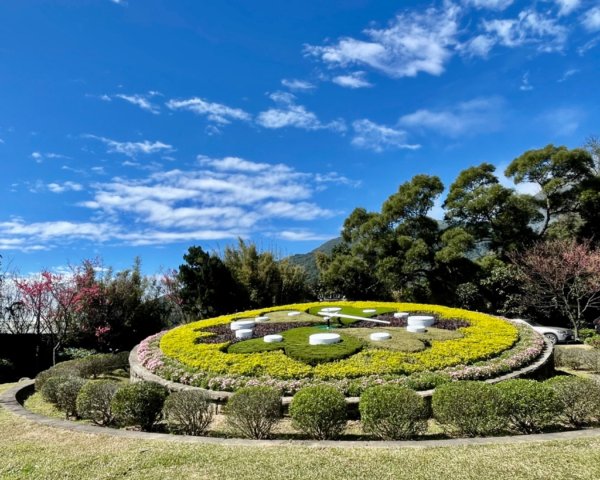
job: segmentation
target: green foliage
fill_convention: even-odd
[[[309,345],[309,335],[317,333],[323,333],[323,330],[313,327],[301,327],[303,328],[292,329],[282,334],[284,338],[284,348],[287,356],[313,366],[322,363],[329,362],[346,358],[356,353],[362,349],[365,344],[359,339],[338,331],[342,340],[338,343],[329,345]]]
[[[335,344],[327,345],[309,345],[309,335],[317,333],[323,333],[324,330],[314,327],[301,327],[282,332],[283,342],[273,343],[266,343],[262,338],[252,339],[232,344],[227,349],[228,353],[242,353],[246,354],[280,350],[284,350],[287,356],[313,366],[322,363],[329,362],[346,358],[360,351],[364,345],[363,341],[351,335],[345,334],[338,330],[335,332],[341,335],[341,341]]]
[[[68,377],[58,384],[56,388],[56,404],[59,409],[65,412],[66,418],[73,417],[77,417],[77,398],[82,388],[87,381],[78,377]]]
[[[334,387],[326,385],[319,385],[304,388],[295,394],[289,408],[289,413],[293,421],[293,426],[313,438],[320,440],[334,439],[342,433],[346,425],[347,408],[344,395]]]
[[[478,243],[486,243],[489,249],[501,252],[513,249],[533,239],[533,233],[530,227],[531,223],[539,220],[535,206],[529,198],[516,194],[513,190],[500,185],[498,178],[494,175],[495,167],[487,162],[480,165],[463,170],[451,186],[444,205],[446,209],[446,219],[451,226],[461,227],[472,236],[473,240]]]
[[[586,370],[594,372],[600,372],[600,350],[593,348],[592,349],[579,346],[567,346],[557,345],[554,350],[554,356],[555,366],[560,367],[564,367],[575,370]],[[588,344],[594,340],[587,339],[585,344]]]
[[[99,425],[111,425],[114,421],[111,404],[114,396],[119,387],[119,383],[109,380],[98,380],[94,381],[88,381],[81,389],[77,397],[76,404],[77,413],[81,418],[88,419]]]
[[[556,424],[561,412],[561,405],[554,390],[548,384],[532,380],[516,379],[501,382],[496,386],[500,394],[500,413],[516,431],[527,434],[538,432],[551,425]]]
[[[505,171],[506,176],[513,179],[516,184],[527,182],[537,184],[542,191],[532,199],[543,213],[544,220],[538,235],[543,236],[553,229],[560,229],[562,221],[570,221],[569,215],[576,212],[583,186],[594,174],[593,170],[594,166],[592,158],[589,153],[582,149],[576,149],[570,150],[563,146],[548,145],[543,148],[526,152],[512,161]]]
[[[185,390],[171,393],[164,403],[163,411],[163,415],[171,431],[178,432],[187,435],[201,435],[205,433],[213,418],[214,409],[207,394],[201,391],[193,390]]]
[[[426,431],[429,411],[426,401],[414,391],[398,385],[374,386],[366,390],[360,397],[359,409],[363,427],[366,432],[371,433],[384,440],[394,440],[410,438]]]
[[[420,391],[432,389],[451,381],[449,375],[443,373],[424,371],[426,372],[420,372],[412,375],[406,380],[405,385],[412,390]]]
[[[600,384],[590,379],[578,377],[558,376],[550,379],[545,382],[553,390],[560,405],[561,416],[571,425],[575,427],[582,427],[600,419]]]
[[[594,348],[595,349],[600,349],[600,335],[596,334],[592,336],[585,339],[585,344],[590,346]],[[597,370],[597,369],[598,368],[594,369]]]
[[[155,383],[143,381],[129,384],[119,389],[115,394],[111,403],[112,411],[118,423],[124,426],[129,426],[138,425],[145,431],[150,431],[160,417],[165,400],[169,392],[162,386]]]
[[[232,432],[245,438],[264,439],[269,437],[273,428],[281,416],[281,396],[279,391],[271,387],[256,386],[252,387],[246,387],[239,390],[230,397],[225,407],[226,421],[228,426]]]
[[[58,402],[58,388],[62,383],[66,381],[70,378],[76,378],[78,377],[66,376],[55,375],[45,378],[38,390],[42,395],[45,400],[56,405]]]
[[[441,385],[435,390],[432,399],[433,416],[443,427],[446,431],[466,436],[482,436],[494,434],[503,428],[504,423],[499,410],[500,395],[495,386],[479,381],[460,381]]]
[[[182,286],[179,294],[183,303],[183,309],[191,319],[205,318],[237,310],[247,304],[242,287],[234,277],[229,269],[217,255],[205,253],[201,247],[192,246],[184,256],[185,263],[180,266],[178,276]]]
[[[97,353],[96,350],[92,349],[80,348],[72,347],[70,348],[65,348],[59,356],[63,357],[67,359],[79,359],[84,358]]]
[[[589,338],[596,336],[597,334],[596,330],[592,328],[582,328],[578,330],[578,336],[580,340],[584,341],[588,339]]]

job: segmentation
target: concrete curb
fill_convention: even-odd
[[[20,417],[38,424],[75,432],[121,438],[144,440],[158,440],[180,443],[208,445],[257,447],[278,447],[351,448],[363,447],[370,448],[428,448],[487,445],[516,444],[592,438],[600,437],[600,428],[541,434],[495,437],[433,440],[393,441],[325,441],[303,440],[254,440],[188,436],[157,433],[138,432],[88,425],[79,424],[65,420],[54,419],[33,413],[23,407],[22,402],[33,391],[34,381],[26,381],[19,384],[0,395],[0,406]]]

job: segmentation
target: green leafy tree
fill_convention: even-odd
[[[236,311],[247,306],[248,300],[243,288],[223,261],[216,254],[209,254],[200,247],[192,246],[184,256],[185,263],[180,266],[178,276],[181,287],[179,293],[182,308],[190,320],[205,318]]]
[[[529,196],[519,195],[513,190],[500,185],[498,178],[494,175],[495,167],[487,163],[483,163],[478,166],[469,168],[461,172],[455,181],[450,187],[449,193],[444,204],[446,211],[446,221],[452,226],[459,227],[472,236],[474,242],[479,248],[488,249],[498,252],[502,255],[506,251],[514,250],[533,241],[534,233],[531,227],[532,222],[541,220],[535,204]]]
[[[580,148],[570,150],[563,146],[548,145],[543,148],[526,152],[512,161],[505,172],[506,176],[513,179],[516,184],[527,182],[537,185],[540,190],[533,198],[543,217],[536,232],[539,238],[550,236],[564,235],[565,229],[560,227],[562,223],[568,222],[567,232],[573,233],[573,228],[579,227],[577,222],[582,202],[582,194],[590,189],[590,184],[594,176],[594,162],[591,153]],[[596,201],[590,198],[586,201]]]

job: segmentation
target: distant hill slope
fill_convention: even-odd
[[[318,277],[318,269],[316,263],[316,253],[320,251],[329,255],[335,246],[342,242],[341,236],[328,241],[311,251],[305,254],[296,254],[286,258],[293,264],[296,264],[302,266],[306,269],[307,275],[310,281],[316,280]]]

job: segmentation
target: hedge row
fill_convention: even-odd
[[[600,421],[600,384],[588,379],[564,376],[541,382],[530,380],[510,380],[495,385],[474,381],[461,381],[444,384],[435,390],[430,407],[422,397],[408,387],[397,385],[383,385],[368,388],[360,397],[359,410],[364,432],[385,440],[413,438],[424,433],[432,416],[449,435],[482,436],[504,432],[533,433],[557,426],[581,427]],[[135,426],[150,432],[163,418],[170,431],[191,435],[203,435],[213,419],[214,407],[204,393],[199,391],[185,391],[169,394],[163,386],[148,382],[121,384],[105,379],[91,379],[65,374],[68,370],[55,368],[45,376],[41,392],[45,399],[55,404],[69,417],[87,418],[99,425]],[[305,387],[293,397],[289,410],[294,427],[309,437],[321,440],[338,438],[347,426],[347,408],[344,396],[337,388],[327,385]],[[227,425],[231,435],[258,439],[269,438],[282,414],[280,391],[272,387],[257,386],[242,388],[232,395],[224,410]]]

